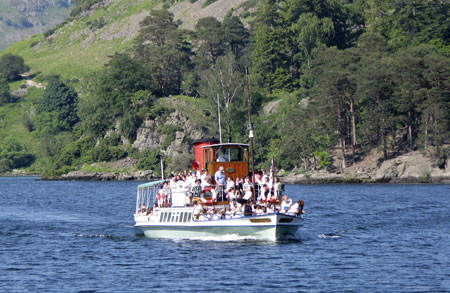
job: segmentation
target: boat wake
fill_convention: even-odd
[[[333,233],[325,233],[327,234],[322,234],[318,235],[318,238],[325,239],[331,238],[332,239],[338,239],[342,237],[338,235]]]

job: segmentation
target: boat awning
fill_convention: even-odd
[[[167,180],[161,180],[157,181],[154,181],[138,185],[138,188],[144,188],[153,187],[153,186],[161,184],[165,182]]]
[[[205,148],[209,148],[226,147],[249,147],[249,144],[235,143],[224,143],[220,144],[215,144],[203,146],[201,147]]]

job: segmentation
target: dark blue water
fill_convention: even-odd
[[[276,290],[282,292],[450,292],[450,185],[287,185],[287,193],[294,198],[304,198],[306,211],[305,226],[300,230],[300,242],[274,243],[247,241],[241,239],[195,240],[177,241],[148,239],[135,234],[132,215],[134,211],[136,182],[56,182],[36,181],[32,178],[0,178],[0,292],[140,292],[159,291],[272,292]]]

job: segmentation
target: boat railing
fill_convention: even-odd
[[[157,202],[157,194],[160,187],[165,181],[163,180],[158,180],[160,181],[155,181],[138,185],[137,191],[136,210],[136,214],[143,213],[145,212],[153,206],[153,203]]]

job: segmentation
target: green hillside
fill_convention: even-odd
[[[74,10],[68,20],[43,34],[33,36],[29,40],[15,43],[2,52],[18,54],[23,57],[34,72],[38,72],[44,75],[58,74],[68,79],[75,79],[83,78],[87,74],[101,68],[106,61],[108,55],[121,51],[125,48],[129,47],[132,41],[121,29],[133,21],[137,14],[151,9],[161,2],[156,0],[141,1],[129,6],[129,1],[113,1],[110,5],[90,10],[82,11],[75,15]],[[101,1],[96,1],[101,5]]]
[[[286,170],[343,172],[361,161],[373,150],[378,151],[380,162],[418,149],[434,160],[439,168],[445,168],[450,154],[450,39],[449,3],[440,1],[380,1],[240,0],[138,1],[130,5],[129,1],[79,0],[66,21],[41,35],[13,44],[0,54],[0,70],[6,79],[0,79],[0,166],[3,171],[20,168],[44,174],[53,175],[127,158],[135,159],[137,169],[158,169],[159,159],[163,157],[169,170],[180,171],[190,165],[189,143],[203,136],[218,136],[217,107],[220,110],[224,141],[247,141],[247,115],[244,67],[249,68],[258,167],[265,167],[273,156],[279,167]],[[6,62],[19,62],[21,57],[30,69],[28,75],[7,77]]]

